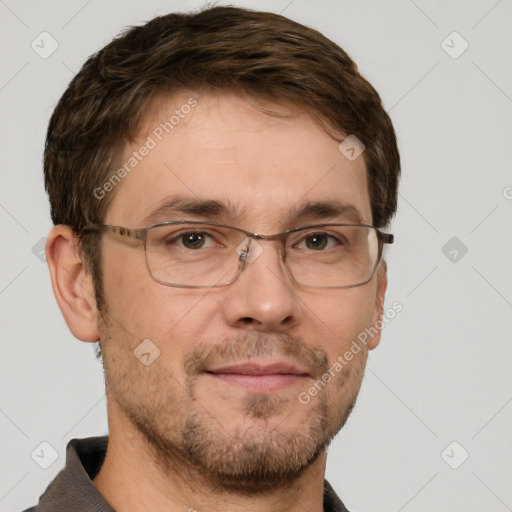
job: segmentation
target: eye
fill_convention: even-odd
[[[184,248],[193,250],[208,247],[212,245],[213,241],[212,237],[208,233],[200,231],[191,231],[182,233],[167,242],[170,244],[175,244]]]
[[[340,244],[340,240],[337,238],[324,232],[319,232],[317,233],[310,233],[303,237],[303,241],[296,245],[302,249],[304,248],[316,251],[322,251],[326,249],[330,249]]]

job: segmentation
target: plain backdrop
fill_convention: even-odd
[[[403,166],[398,213],[390,229],[397,241],[388,253],[389,281],[386,308],[398,301],[404,308],[385,328],[380,346],[371,353],[361,393],[350,420],[330,446],[326,477],[352,512],[433,512],[497,512],[512,510],[512,379],[511,375],[512,259],[512,72],[512,4],[510,0],[433,1],[419,0],[358,1],[257,0],[233,2],[246,7],[277,12],[319,30],[343,47],[379,92],[397,130]],[[0,256],[0,430],[0,511],[16,511],[32,505],[64,464],[66,443],[73,438],[107,434],[106,407],[101,366],[95,359],[92,345],[75,340],[66,327],[52,293],[47,267],[40,252],[51,223],[42,177],[42,154],[46,127],[53,108],[69,82],[87,58],[128,25],[139,24],[161,13],[196,9],[206,4],[194,1],[0,0],[0,232],[2,237]],[[47,446],[55,450],[56,460],[45,470],[30,455]]]

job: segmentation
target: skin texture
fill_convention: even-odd
[[[81,263],[73,233],[66,226],[56,226],[50,234],[46,252],[55,295],[71,332],[81,341],[101,341],[106,376],[110,438],[106,461],[93,483],[116,511],[167,510],[321,511],[327,445],[347,420],[359,391],[368,353],[379,344],[379,332],[306,405],[298,400],[299,393],[308,390],[363,331],[381,318],[387,281],[384,261],[368,284],[348,289],[303,289],[292,281],[280,259],[278,242],[261,241],[263,251],[231,285],[212,289],[185,289],[161,285],[150,278],[141,242],[107,233],[103,242],[104,293],[105,313],[101,316],[96,309],[92,281]],[[137,140],[127,146],[119,162],[124,163],[161,121],[193,96],[199,103],[117,186],[104,223],[137,228],[156,222],[181,219],[216,221],[267,235],[300,225],[351,220],[344,217],[289,218],[290,212],[304,201],[336,200],[356,207],[364,224],[372,224],[364,158],[351,162],[338,151],[338,143],[325,133],[307,113],[225,92],[194,94],[184,91],[158,103],[149,114]],[[205,373],[206,369],[248,361],[262,364],[283,361],[305,368],[309,375],[280,390],[256,392]],[[232,203],[242,211],[216,218],[174,212],[147,221],[148,213],[173,194]],[[133,353],[143,339],[149,339],[161,352],[158,358],[146,367]],[[293,114],[286,117],[269,116],[254,108],[255,102],[280,113]]]

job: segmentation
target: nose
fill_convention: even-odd
[[[223,314],[226,321],[231,326],[244,329],[275,332],[287,330],[296,325],[301,315],[301,306],[284,263],[281,258],[277,242],[269,241],[264,242],[252,240],[250,250],[243,269],[237,280],[226,288],[226,298],[223,304]]]

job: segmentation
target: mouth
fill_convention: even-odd
[[[267,365],[250,363],[226,366],[208,370],[204,373],[220,382],[231,384],[239,385],[244,388],[252,391],[267,392],[278,391],[304,382],[310,375],[307,370],[284,362],[279,362]]]

